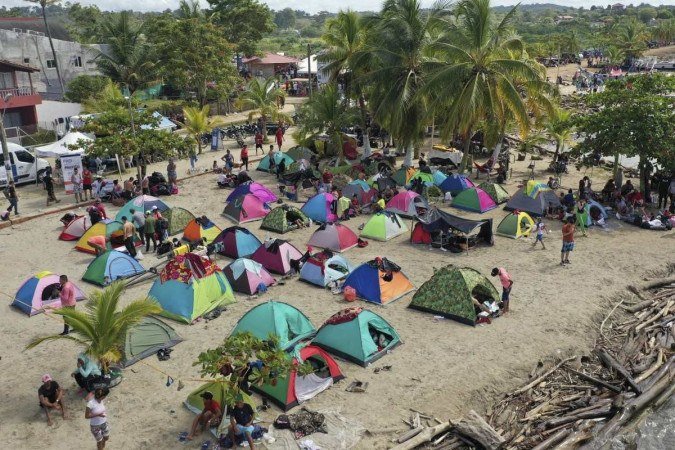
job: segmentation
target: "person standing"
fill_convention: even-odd
[[[92,190],[93,176],[91,172],[88,167],[84,167],[82,174],[82,183],[84,198],[84,200],[88,200],[94,198]]]
[[[73,170],[73,173],[71,177],[72,188],[75,196],[76,204],[83,201],[83,181],[82,177],[79,172],[79,170],[76,166]]]
[[[146,254],[150,249],[150,243],[152,240],[153,247],[153,251],[156,251],[157,247],[157,241],[155,236],[156,228],[156,220],[150,211],[145,211],[144,228],[143,232],[145,236],[145,246]]]
[[[282,144],[284,140],[284,132],[283,123],[279,123],[275,135],[276,141],[278,148],[279,151],[281,151]]]
[[[194,171],[195,169],[196,162],[198,161],[197,155],[193,147],[190,151],[189,154],[189,159],[191,170]]]
[[[5,193],[10,203],[6,211],[10,214],[13,208],[15,215],[19,215],[18,210],[18,196],[15,185],[14,181],[10,181],[5,189]]]
[[[167,174],[168,182],[171,184],[175,184],[177,181],[177,168],[173,158],[170,158],[167,167]]]
[[[135,229],[132,223],[128,221],[127,217],[123,216],[122,218],[124,238],[124,244],[130,256],[136,257],[137,253],[133,240],[134,240]]]
[[[493,268],[491,272],[491,276],[498,276],[500,280],[503,289],[502,294],[502,309],[503,313],[508,313],[509,311],[510,294],[513,286],[513,281],[509,273],[503,268]]]
[[[140,238],[141,244],[145,244],[144,233],[146,219],[144,214],[140,211],[136,211],[134,208],[130,208],[130,212],[132,216],[132,222]]]
[[[50,414],[50,410],[53,409],[57,411],[61,411],[62,417],[66,420],[66,408],[63,400],[64,392],[60,387],[58,383],[52,379],[51,375],[45,373],[42,377],[42,384],[38,390],[38,394],[40,406],[45,412],[47,419],[48,427],[53,425]]]
[[[43,178],[44,187],[47,192],[47,200],[46,205],[49,206],[53,202],[58,203],[61,201],[55,197],[54,188],[54,184],[52,175],[52,171],[50,167],[48,167]]]
[[[74,286],[68,279],[67,275],[60,275],[59,284],[60,298],[61,308],[66,308],[75,309],[76,305],[76,291]],[[59,335],[68,335],[71,330],[64,317],[64,327],[63,332]]]
[[[249,160],[248,149],[246,145],[244,145],[241,150],[240,157],[242,166],[244,166],[246,171],[248,171],[248,164]]]
[[[96,441],[97,445],[97,450],[101,450],[105,448],[106,443],[109,439],[110,432],[110,428],[107,421],[107,413],[106,408],[103,402],[109,393],[109,388],[99,388],[94,391],[94,395],[92,399],[87,402],[85,413],[85,418],[90,420],[90,430]]]
[[[534,244],[533,242],[532,247],[536,246],[538,242],[541,242],[542,247],[545,251],[546,248],[543,240],[544,238],[544,232],[546,229],[546,225],[543,223],[541,218],[539,216],[535,225],[536,234],[536,238]]]
[[[256,155],[258,154],[258,150],[259,148],[261,152],[264,156],[264,151],[263,144],[264,138],[262,133],[259,127],[256,131],[254,139],[255,145],[255,149]]]
[[[561,266],[564,266],[566,264],[570,264],[569,257],[570,252],[574,250],[575,243],[574,239],[575,225],[575,217],[569,217],[567,221],[562,228],[562,240],[563,240],[561,252]]]

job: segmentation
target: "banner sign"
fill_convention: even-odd
[[[77,154],[75,155],[61,156],[60,159],[61,163],[61,167],[64,183],[64,187],[67,194],[73,194],[73,189],[71,179],[73,172],[74,168],[79,168],[79,173],[81,176],[83,171],[82,160],[82,155]]]

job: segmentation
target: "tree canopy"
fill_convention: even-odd
[[[254,55],[257,50],[257,45],[263,37],[274,29],[273,15],[270,9],[264,4],[256,0],[207,0],[214,20],[222,29],[227,40],[236,46],[236,52],[248,55]]]

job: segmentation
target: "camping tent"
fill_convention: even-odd
[[[190,221],[183,231],[183,235],[182,239],[189,242],[194,242],[204,238],[207,243],[212,243],[222,230],[212,222],[209,219],[205,220],[203,218],[196,218]]]
[[[525,193],[532,198],[536,198],[541,192],[551,191],[551,189],[547,183],[542,182],[534,180],[529,180],[525,186]]]
[[[499,184],[492,182],[488,181],[481,183],[478,187],[487,193],[490,197],[496,204],[500,204],[506,202],[510,197],[507,191]]]
[[[221,414],[225,415],[227,411],[227,393],[229,390],[229,384],[220,380],[215,380],[204,384],[189,394],[184,404],[189,410],[195,414],[200,414],[204,408],[204,399],[200,396],[205,392],[209,392],[213,395],[213,399],[218,402],[222,409]],[[244,402],[250,405],[255,412],[256,410],[256,405],[252,398],[243,391],[240,391]]]
[[[148,316],[143,318],[141,322],[133,326],[127,331],[121,364],[125,368],[149,356],[156,354],[158,350],[165,348],[169,348],[183,341],[173,328],[159,319],[152,316]]]
[[[515,210],[527,212],[530,216],[544,216],[549,204],[554,207],[560,207],[560,201],[553,190],[549,190],[539,191],[535,198],[533,198],[526,194],[524,187],[518,191],[506,204],[507,205],[503,208],[508,211],[513,211]]]
[[[162,212],[162,217],[168,221],[168,234],[171,236],[175,235],[183,231],[191,221],[195,218],[194,214],[186,209],[179,207],[172,207]]]
[[[89,239],[95,236],[104,236],[106,239],[106,249],[111,249],[124,250],[124,241],[123,224],[122,222],[105,219],[95,224],[88,229],[77,242],[75,249],[84,252],[94,254],[96,253],[95,249],[88,243]],[[141,246],[140,238],[134,236],[135,246]]]
[[[287,154],[276,150],[273,154],[274,156],[275,166],[278,166],[282,160],[285,161],[285,166],[288,168],[295,160]],[[256,169],[257,170],[265,172],[270,172],[270,156],[266,154],[260,161]]]
[[[236,226],[226,228],[220,233],[212,243],[221,243],[222,247],[218,251],[219,254],[232,258],[248,257],[254,253],[262,244],[258,238],[247,229]]]
[[[298,260],[302,257],[302,253],[298,249],[288,242],[280,239],[275,239],[260,246],[253,254],[250,258],[262,265],[271,272],[283,275],[290,273],[291,269],[290,260]]]
[[[59,237],[60,240],[70,241],[77,240],[82,237],[82,236],[91,225],[90,217],[84,216],[77,216],[66,225],[60,234]]]
[[[316,346],[308,345],[288,357],[293,359],[293,364],[298,365],[303,362],[309,362],[315,369],[314,373],[302,377],[293,369],[286,377],[277,379],[275,386],[270,384],[259,386],[253,384],[252,389],[261,395],[267,397],[284,411],[288,410],[326,390],[336,382],[344,378],[337,363],[328,353]],[[328,374],[325,378],[320,375],[324,373]]]
[[[293,348],[299,342],[309,338],[317,331],[309,319],[299,310],[290,304],[273,301],[268,301],[252,308],[239,319],[231,334],[248,332],[260,339],[266,339],[271,335],[278,336],[278,346],[285,350]]]
[[[138,261],[128,254],[114,250],[109,250],[98,256],[90,263],[82,277],[83,280],[100,286],[105,286],[116,280],[128,278],[136,276],[145,273],[145,270]]]
[[[409,182],[411,177],[416,173],[416,169],[409,167],[402,166],[391,175],[391,178],[395,181],[397,185],[402,186],[406,186]]]
[[[399,335],[389,323],[377,314],[359,307],[351,307],[338,312],[329,318],[320,328],[312,340],[312,344],[320,347],[332,354],[365,367],[386,354],[401,343]]]
[[[483,213],[497,207],[497,205],[487,193],[481,189],[476,187],[472,187],[461,192],[454,198],[453,197],[452,206],[457,208],[480,213]]]
[[[333,195],[329,193],[319,193],[308,200],[301,208],[302,212],[308,217],[312,219],[313,221],[321,223],[335,222],[338,218],[331,208],[335,199]]]
[[[60,308],[61,305],[58,288],[60,284],[60,276],[47,271],[43,271],[38,273],[24,281],[17,291],[11,305],[30,316],[36,315],[41,312],[43,308]],[[74,285],[75,291],[75,296],[77,301],[85,300],[85,295],[80,288]]]
[[[347,277],[353,268],[345,258],[338,254],[319,252],[309,258],[302,266],[299,274],[300,280],[322,287],[326,287],[331,284]]]
[[[433,175],[433,181],[434,185],[439,186],[443,183],[447,177],[447,175],[440,170],[435,170],[432,175]]]
[[[315,154],[308,148],[300,146],[295,146],[284,152],[295,161],[303,159],[310,161]]]
[[[494,244],[492,229],[492,219],[478,220],[472,220],[456,216],[433,207],[427,212],[414,227],[411,239],[411,243],[422,243],[427,244],[431,243],[431,233],[440,231],[444,233],[452,232],[464,234],[467,238],[474,235],[489,246]]]
[[[366,181],[360,180],[357,179],[348,183],[342,190],[343,197],[349,200],[351,200],[355,194],[357,196],[357,200],[360,205],[365,205],[370,203],[377,194],[377,190],[370,187]]]
[[[253,195],[264,203],[277,202],[277,196],[270,190],[260,183],[254,182],[247,182],[242,184],[234,189],[227,198],[226,201],[229,202],[237,198],[247,194]]]
[[[422,212],[421,210],[426,210],[429,208],[428,201],[414,191],[402,191],[392,197],[386,205],[386,211],[410,218],[417,217],[419,216],[418,210]]]
[[[323,224],[318,230],[313,233],[308,242],[308,245],[322,248],[337,252],[343,252],[355,247],[358,243],[358,237],[351,229],[346,226],[338,223],[332,224]]]
[[[161,212],[170,209],[168,205],[158,198],[148,195],[140,195],[127,202],[119,211],[115,216],[115,220],[120,221],[123,216],[126,216],[128,220],[132,221],[132,214],[129,209],[132,209],[143,214],[155,207]]]
[[[161,315],[175,320],[190,323],[202,315],[218,307],[236,302],[231,288],[225,276],[216,265],[205,258],[192,254],[177,256],[164,267],[151,288],[148,296],[157,300],[163,309]]]
[[[496,232],[499,235],[516,239],[522,236],[526,236],[527,237],[534,228],[534,222],[530,215],[525,212],[519,212],[516,214],[515,212],[509,214],[501,221],[497,227]]]
[[[79,141],[83,141],[90,142],[94,140],[91,137],[85,134],[78,132],[69,132],[58,141],[42,146],[34,148],[37,157],[46,158],[52,157],[56,158],[67,155],[84,154],[84,148],[79,148],[71,151],[70,146],[79,146]]]
[[[362,237],[382,241],[387,241],[407,232],[408,228],[400,217],[394,213],[392,213],[385,211],[381,211],[372,216],[370,220],[365,225],[360,235]]]
[[[414,180],[420,179],[426,186],[430,186],[434,185],[434,179],[433,175],[429,172],[423,171],[421,170],[417,170],[410,178],[408,184],[412,184]]]
[[[472,297],[482,302],[484,300],[499,301],[499,295],[493,284],[477,270],[466,267],[461,268],[449,264],[435,272],[433,276],[420,287],[413,297],[409,307],[415,309],[456,320],[466,324],[475,325],[477,316]]]
[[[300,220],[304,226],[309,226],[309,219],[301,210],[294,206],[284,204],[273,209],[270,213],[266,215],[261,224],[261,229],[263,229],[283,234],[299,228],[295,221]]]
[[[238,224],[254,221],[263,218],[270,212],[270,208],[258,198],[251,194],[246,194],[227,203],[222,213],[223,216]]]
[[[394,301],[412,291],[414,287],[406,276],[397,265],[384,258],[378,261],[379,258],[362,264],[351,272],[343,284],[343,290],[347,287],[352,287],[356,292],[359,297],[367,301],[384,305]]]
[[[453,196],[458,194],[462,191],[470,188],[476,186],[470,179],[463,175],[456,174],[452,174],[445,179],[440,185],[439,188],[444,192],[450,192]]]
[[[600,219],[607,220],[609,216],[606,210],[602,205],[597,202],[593,200],[589,200],[584,207],[585,212],[583,215],[584,225],[588,227],[594,224],[594,217]]]
[[[266,288],[277,283],[272,276],[262,265],[250,259],[240,258],[234,261],[224,268],[223,271],[234,291],[250,295],[257,294],[262,283]]]

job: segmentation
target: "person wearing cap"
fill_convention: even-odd
[[[99,211],[102,218],[103,219],[108,219],[105,208],[100,198],[98,196],[95,201],[93,206]]]
[[[236,436],[244,436],[248,442],[250,449],[254,450],[254,445],[252,435],[254,428],[253,424],[254,412],[251,406],[244,402],[243,396],[240,393],[237,397],[234,408],[230,409],[230,424],[228,429],[232,442],[236,443]]]
[[[151,213],[151,211],[145,211],[144,227],[143,232],[145,236],[145,245],[146,254],[150,249],[150,244],[152,241],[153,247],[153,251],[156,251],[157,247],[157,241],[155,236],[156,228],[156,221],[155,217]]]
[[[66,409],[63,400],[64,391],[60,387],[58,383],[52,379],[51,375],[45,373],[42,377],[42,385],[38,388],[39,405],[45,412],[47,418],[47,422],[50,427],[53,423],[49,412],[52,408],[57,411],[61,411],[62,417],[66,420]]]
[[[201,426],[199,433],[201,433],[212,426],[217,426],[220,424],[222,417],[221,405],[217,401],[213,399],[213,395],[210,391],[206,391],[199,395],[203,400],[204,407],[201,413],[194,419],[190,433],[186,437],[187,440],[192,440],[197,432],[197,428]]]
[[[163,216],[162,216],[160,211],[159,211],[157,206],[153,206],[151,209],[151,211],[155,219],[158,220],[163,219]]]

